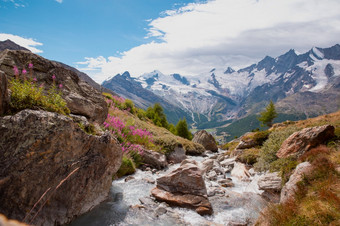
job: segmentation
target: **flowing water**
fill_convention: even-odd
[[[135,225],[208,225],[251,225],[258,216],[260,211],[266,206],[266,202],[260,197],[261,191],[258,189],[257,182],[259,175],[253,175],[249,181],[242,181],[228,174],[226,176],[232,179],[235,186],[226,188],[220,186],[217,182],[206,180],[206,186],[208,191],[211,189],[218,189],[222,191],[221,193],[208,197],[213,207],[214,212],[212,216],[201,216],[192,210],[174,207],[170,207],[166,204],[155,201],[150,197],[151,191],[155,186],[155,180],[177,168],[179,164],[172,165],[166,170],[155,172],[137,170],[132,179],[125,182],[126,177],[113,181],[112,186],[108,200],[99,205],[89,212],[78,218],[69,225],[76,226]],[[188,157],[200,162],[210,157]]]

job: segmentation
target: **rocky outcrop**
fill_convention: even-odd
[[[312,166],[309,162],[304,162],[297,165],[297,166],[293,173],[290,177],[288,182],[286,183],[282,189],[280,199],[280,203],[284,203],[291,199],[292,198],[294,198],[296,191],[297,193],[298,188],[297,183],[303,180],[304,175],[308,175],[312,170],[313,167]]]
[[[50,61],[42,57],[27,51],[5,50],[0,53],[0,70],[4,71],[9,80],[14,77],[13,67],[17,66],[20,71],[25,68],[28,72],[28,63],[32,63],[33,67],[32,71],[33,77],[37,79],[37,84],[44,84],[45,89],[49,87],[55,82],[56,85],[62,84],[62,90],[63,96],[67,103],[67,106],[70,110],[72,114],[81,115],[87,117],[92,122],[96,122],[100,124],[104,122],[107,116],[108,110],[107,105],[101,93],[79,78],[76,73],[70,70],[66,69],[60,64],[56,62]],[[51,79],[54,74],[55,76],[55,80]],[[25,76],[30,77],[30,72]]]
[[[235,149],[246,149],[254,147],[259,144],[253,139],[253,137],[255,133],[254,132],[250,132],[245,134],[240,138],[240,141],[238,145],[237,145]]]
[[[4,72],[0,71],[0,116],[4,114],[7,110],[9,106],[9,100],[7,86],[7,78]]]
[[[235,162],[234,165],[234,167],[231,172],[231,175],[238,178],[242,180],[248,180],[250,178],[250,174],[247,169],[245,165],[243,163]]]
[[[159,153],[155,151],[144,149],[142,155],[143,163],[148,165],[154,168],[158,169],[162,169],[166,167],[167,167],[168,163],[167,164],[166,156],[163,154]]]
[[[258,181],[258,188],[265,191],[262,193],[262,197],[271,202],[278,203],[280,200],[280,193],[282,185],[282,178],[277,174],[279,173],[276,172],[272,173],[267,173],[261,176]]]
[[[31,224],[38,225],[56,225],[68,223],[74,216],[78,216],[94,207],[106,198],[110,189],[113,175],[121,165],[122,151],[116,141],[108,132],[101,136],[95,136],[87,134],[68,117],[58,114],[44,111],[24,110],[12,116],[7,116],[0,118],[0,204],[0,212],[11,218]]]
[[[202,131],[199,131],[194,134],[194,138],[192,140],[193,142],[201,144],[207,150],[214,151],[212,152],[217,152],[218,150],[218,146],[217,148],[216,142],[213,136],[206,131],[204,130],[200,130]]]
[[[322,126],[314,127],[310,128],[306,128],[300,131],[294,133],[283,142],[281,146],[276,155],[280,158],[285,158],[290,156],[294,156],[298,157],[304,154],[304,153],[312,148],[324,143],[328,140],[334,137],[334,127],[330,125],[326,125]]]
[[[200,215],[211,214],[213,213],[212,207],[207,197],[207,192],[204,180],[202,176],[202,172],[195,161],[184,160],[179,168],[173,171],[169,174],[164,176],[157,179],[157,187],[152,190],[152,194],[157,200],[164,201],[171,205],[195,209],[197,213],[202,214]]]

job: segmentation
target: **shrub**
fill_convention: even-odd
[[[134,164],[133,160],[129,157],[124,155],[122,159],[122,163],[119,169],[116,174],[117,177],[119,178],[126,175],[130,175],[134,173],[136,170],[135,164]]]
[[[248,149],[244,150],[244,151],[241,155],[237,157],[237,160],[245,164],[252,165],[256,163],[259,155],[259,149],[251,148],[253,149]]]
[[[232,142],[229,142],[225,144],[220,148],[223,150],[230,150],[230,151],[234,150],[239,143],[240,142],[236,142],[230,141]]]
[[[271,132],[268,138],[264,143],[262,147],[260,152],[258,161],[255,165],[256,170],[264,171],[268,170],[270,168],[270,164],[278,158],[276,155],[277,152],[280,148],[284,140],[286,140],[290,135],[298,130],[296,127],[289,127],[284,129]]]
[[[78,123],[79,127],[85,132],[88,134],[92,135],[96,135],[96,131],[94,125],[92,124],[90,124],[86,126],[82,123]]]
[[[45,95],[43,86],[38,87],[35,82],[31,81],[25,80],[23,82],[18,79],[13,79],[10,81],[11,99],[10,105],[11,107],[11,111],[16,112],[25,109],[42,109],[48,111],[55,112],[66,115],[70,114],[70,110],[67,107],[66,101],[62,97],[61,91],[57,89],[55,83],[53,84]]]
[[[135,109],[133,101],[129,99],[126,99],[123,106],[124,110],[126,110],[133,114],[134,114],[135,110],[134,107]]]
[[[295,158],[281,158],[283,159],[278,159],[270,164],[269,170],[272,172],[278,172],[282,179],[282,183],[283,185],[288,181],[290,176],[292,173],[292,172],[296,167],[298,163]]]
[[[254,134],[253,138],[256,143],[261,146],[262,146],[264,142],[268,139],[270,132],[271,131],[266,130],[264,131],[259,131]]]

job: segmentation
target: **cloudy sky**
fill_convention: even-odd
[[[164,73],[179,73],[183,75],[193,75],[208,71],[214,68],[226,68],[230,66],[236,69],[252,64],[267,55],[275,57],[293,48],[299,52],[305,52],[314,46],[329,47],[340,42],[340,0],[212,0],[208,1],[180,0],[70,0],[0,0],[0,40],[9,38],[50,59],[58,60],[76,67],[87,73],[97,81],[101,82],[108,77],[128,70],[135,76],[158,69]]]

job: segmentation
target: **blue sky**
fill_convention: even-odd
[[[275,57],[293,48],[299,52],[307,51],[314,46],[321,47],[328,47],[340,42],[340,0],[209,0],[203,1],[183,0],[22,0],[0,0],[0,41],[9,38],[39,54],[47,58],[64,62],[87,73],[98,82],[116,74],[129,70],[134,77],[157,69],[166,74],[177,73],[188,76],[207,72],[214,68],[226,68],[230,66],[237,69],[260,60],[267,55]]]

